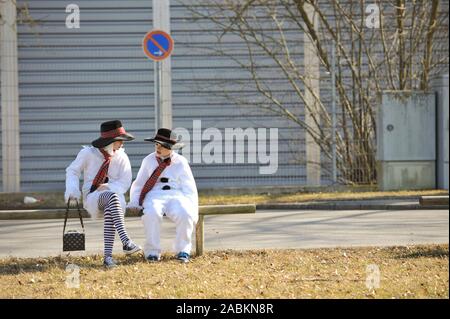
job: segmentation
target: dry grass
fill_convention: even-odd
[[[200,196],[200,203],[203,205],[207,205],[233,203],[237,204],[244,203],[254,203],[258,204],[269,203],[293,203],[335,200],[372,199],[385,198],[419,197],[425,195],[448,195],[448,191],[444,190],[421,190],[417,191],[404,191],[376,192],[347,192],[323,193],[319,192],[313,193],[300,193],[278,194],[248,195],[228,195]]]
[[[309,193],[301,192],[281,194],[241,195],[204,195],[200,194],[200,205],[255,203],[255,204],[272,203],[294,203],[316,201],[362,199],[390,198],[417,197],[424,195],[448,195],[448,191],[444,190],[417,190],[417,191],[365,192],[356,191],[340,192],[319,192]],[[0,209],[26,209],[49,208],[61,208],[65,207],[64,196],[62,192],[42,192],[40,193],[0,193]],[[42,201],[32,204],[23,204],[24,196],[32,196]]]
[[[126,258],[118,257],[120,266],[112,270],[106,270],[101,267],[101,256],[79,257],[63,257],[28,259],[11,258],[0,260],[0,298],[449,298],[449,246],[445,245],[426,245],[405,247],[373,248],[290,250],[224,251],[211,252],[203,256],[194,259],[188,264],[180,264],[166,255],[160,263],[152,264],[147,263],[139,256]],[[66,273],[65,268],[68,263],[74,263],[80,267],[80,288],[66,288]],[[377,265],[381,273],[380,287],[370,291],[366,286],[366,267],[371,264]]]

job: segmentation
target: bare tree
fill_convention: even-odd
[[[234,94],[228,94],[224,85],[224,94],[240,105],[254,104],[265,110],[288,119],[306,131],[314,140],[327,158],[331,158],[332,141],[331,136],[331,108],[323,97],[313,93],[317,107],[312,107],[310,100],[305,99],[305,91],[314,92],[305,76],[303,64],[296,57],[299,45],[299,34],[307,34],[314,45],[324,74],[332,73],[331,48],[336,47],[336,84],[339,123],[336,138],[337,163],[341,183],[376,183],[375,147],[376,143],[376,104],[382,90],[427,90],[434,75],[448,69],[448,5],[442,5],[439,0],[427,1],[411,0],[380,1],[370,2],[375,11],[369,18],[367,11],[369,5],[366,1],[270,0],[205,0],[195,1],[179,0],[199,22],[211,22],[219,29],[216,46],[208,48],[216,55],[227,56],[249,74],[261,98],[257,101],[249,101]],[[283,98],[272,89],[270,80],[263,76],[264,68],[259,62],[262,56],[270,59],[284,76],[290,90],[307,111],[311,112],[315,125],[308,125],[298,111],[283,103]],[[227,35],[238,36],[247,50],[248,58],[236,57],[220,45]],[[318,19],[317,27],[308,12],[312,8]],[[296,41],[292,39],[293,30],[298,30]]]
[[[37,21],[31,16],[29,10],[27,2],[20,5],[17,5],[17,1],[15,0],[0,0],[0,4],[5,2],[10,1],[16,6],[17,10],[17,23],[20,24],[27,24],[32,27],[36,25]],[[0,13],[0,24],[3,24],[3,18]]]

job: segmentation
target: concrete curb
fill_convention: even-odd
[[[0,220],[17,220],[40,219],[65,219],[65,209],[37,209],[35,210],[0,210]],[[69,218],[79,218],[78,212],[75,210],[71,210],[69,213]],[[86,210],[81,209],[83,219],[90,219],[90,218]],[[125,217],[139,217],[138,213],[133,214],[127,213]]]
[[[0,210],[0,220],[17,220],[38,219],[63,219],[65,216],[65,209],[37,209],[33,210]],[[75,211],[69,211],[69,218],[78,218],[78,213]],[[82,210],[82,218],[89,218],[88,213],[84,210]]]
[[[304,204],[300,203],[296,204],[292,204],[262,204],[256,205],[256,208],[262,210],[281,210],[285,209],[288,210],[292,209],[309,210],[410,210],[449,209],[449,206],[447,205],[422,206],[418,204],[357,204],[359,203],[351,204],[342,204],[338,203],[332,204],[328,203],[312,204]]]

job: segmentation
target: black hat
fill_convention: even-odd
[[[164,147],[168,149],[178,149],[182,148],[185,144],[179,143],[175,134],[169,129],[164,128],[160,128],[157,132],[155,137],[153,138],[148,138],[144,139],[144,141],[148,141],[158,143],[162,145]]]
[[[121,122],[118,120],[114,120],[112,121],[108,121],[101,124],[101,137],[95,140],[91,143],[94,147],[98,148],[102,148],[116,141],[130,141],[134,139],[132,135],[127,133],[123,127]]]

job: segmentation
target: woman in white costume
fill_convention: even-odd
[[[149,155],[143,160],[136,179],[131,186],[129,209],[136,210],[144,209],[142,219],[144,226],[146,238],[144,253],[147,260],[151,262],[159,261],[161,255],[160,236],[160,227],[164,214],[176,224],[176,236],[174,246],[177,259],[182,262],[189,262],[192,245],[191,240],[194,227],[198,219],[198,194],[194,178],[187,159],[172,150],[182,146],[175,139],[170,129],[160,128],[154,138],[148,138],[144,141],[150,141],[155,143],[155,151]]]
[[[125,141],[130,141],[135,138],[126,132],[119,120],[101,123],[101,137],[92,142],[92,146],[84,147],[66,170],[66,183],[65,200],[74,199],[80,200],[81,195],[83,199],[83,205],[91,217],[95,218],[102,213],[104,217],[104,264],[108,269],[116,266],[112,256],[115,233],[117,231],[122,242],[124,254],[132,254],[142,249],[129,238],[124,224],[125,200],[124,195],[130,187],[132,176],[130,161],[122,146]],[[79,179],[82,173],[84,181],[81,193],[79,187]]]

